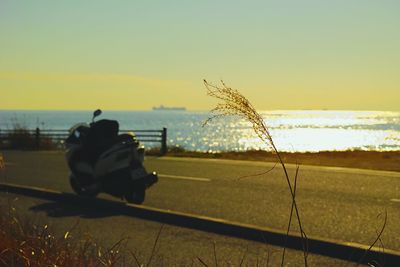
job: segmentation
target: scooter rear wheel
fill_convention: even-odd
[[[125,194],[125,199],[130,203],[137,204],[141,204],[144,202],[145,196],[145,192],[146,188],[144,184],[139,184],[141,185],[135,185],[135,187],[129,192]]]

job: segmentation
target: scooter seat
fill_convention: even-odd
[[[89,133],[86,139],[85,150],[89,152],[89,159],[92,166],[97,160],[100,155],[114,144],[114,140],[118,137],[119,125],[117,121],[113,120],[109,120],[103,119],[105,120],[100,120],[96,122],[91,125]]]

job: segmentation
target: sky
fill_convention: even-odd
[[[216,84],[221,80],[242,93],[260,110],[313,109],[354,110],[377,110],[400,111],[400,0],[340,0],[330,1],[314,0],[252,1],[214,0],[190,1],[178,0],[120,1],[82,0],[56,1],[52,0],[24,1],[0,0],[0,109],[68,109],[91,110],[97,108],[113,110],[146,110],[161,104],[169,106],[184,106],[191,110],[208,110],[217,102],[206,95],[203,79]]]

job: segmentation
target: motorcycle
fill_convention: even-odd
[[[103,112],[97,109],[93,114],[92,122],[90,124],[84,123],[78,123],[71,127],[68,138],[65,140],[66,150],[66,159],[71,172],[69,179],[73,191],[79,195],[90,197],[95,197],[102,192],[124,199],[131,203],[140,204],[144,202],[146,189],[147,189],[158,181],[156,172],[148,173],[143,165],[144,159],[144,148],[138,141],[133,133],[123,134],[118,134],[119,128],[118,121],[105,119],[94,121]]]

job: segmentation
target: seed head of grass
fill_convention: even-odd
[[[283,160],[273,141],[272,137],[264,120],[260,114],[256,110],[247,98],[242,95],[238,90],[230,88],[222,81],[220,86],[215,85],[203,80],[209,96],[213,97],[221,101],[215,108],[211,110],[212,116],[205,121],[203,125],[207,124],[216,117],[229,116],[231,115],[240,117],[251,123],[253,129],[256,134],[266,145],[269,145],[272,150],[276,155],[283,169],[288,186],[292,199],[292,208],[290,213],[287,234],[288,236],[289,233],[294,209],[297,219],[303,243],[303,247],[305,266],[307,266],[307,258],[308,254],[307,243],[307,237],[303,229],[296,200],[296,193],[290,180],[287,169]],[[284,260],[285,250],[283,250],[282,262],[281,266],[284,266]],[[297,170],[296,172],[295,182],[297,179]]]
[[[207,95],[208,95],[217,99],[221,102],[216,105],[216,107],[211,110],[212,116],[207,119],[203,124],[203,126],[207,124],[216,118],[227,116],[237,116],[242,118],[251,123],[253,130],[264,143],[269,145],[275,152],[276,149],[272,137],[264,120],[260,114],[256,110],[247,98],[240,93],[239,91],[228,86],[222,81],[220,86],[212,84],[205,80],[203,80],[205,86],[207,90]]]

